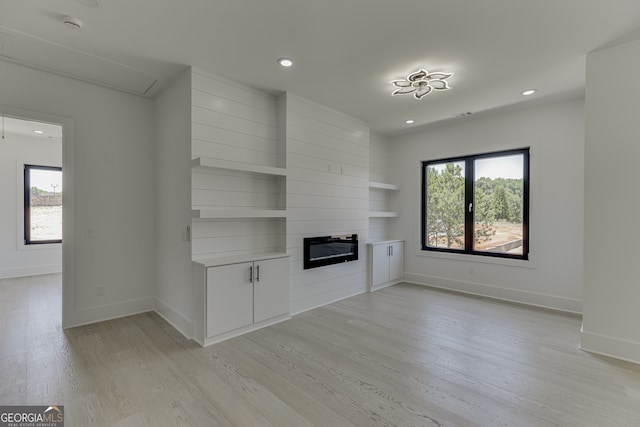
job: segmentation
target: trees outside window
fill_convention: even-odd
[[[528,241],[529,199],[529,148],[422,162],[422,249],[512,258],[528,259],[529,245]]]
[[[25,245],[40,244],[62,243],[62,168],[58,167],[31,165],[24,165],[24,239]]]

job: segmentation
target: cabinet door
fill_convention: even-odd
[[[389,244],[372,245],[372,265],[371,269],[372,279],[372,287],[385,283],[389,280]]]
[[[389,261],[389,281],[397,280],[403,277],[404,273],[404,258],[403,249],[404,245],[403,242],[395,242],[390,245],[391,247]]]
[[[253,263],[236,264],[207,268],[207,310],[206,335],[210,337],[252,324],[253,320],[253,284],[249,281],[250,273]]]
[[[255,262],[254,299],[254,322],[257,323],[281,315],[289,314],[290,308],[289,283],[289,258],[280,258]]]

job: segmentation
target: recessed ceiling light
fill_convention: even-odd
[[[44,132],[40,130],[33,130],[33,133],[39,134],[43,134]]]
[[[293,60],[290,58],[279,58],[277,62],[282,66],[285,67],[291,67],[293,64]]]
[[[407,119],[409,120],[405,120],[406,125],[407,124],[412,124],[416,122],[412,119]]]
[[[532,95],[537,92],[537,89],[529,89],[522,92],[523,97],[524,96],[528,96]]]

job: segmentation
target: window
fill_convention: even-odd
[[[422,162],[422,250],[437,251],[520,259],[528,259],[529,249],[529,148]]]
[[[24,237],[25,245],[39,244],[62,243],[62,168],[45,166],[24,165]]]

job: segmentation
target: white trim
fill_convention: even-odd
[[[155,312],[184,336],[189,339],[193,339],[193,325],[192,321],[188,319],[167,303],[158,297],[155,297]]]
[[[355,296],[369,292],[368,286],[367,289],[363,291],[358,291],[352,294],[335,299],[328,302],[323,303],[294,312],[290,313],[292,317],[314,309],[329,305]]]
[[[249,325],[235,330],[210,337],[205,337],[204,342],[201,342],[197,337],[191,338],[196,342],[202,346],[205,347],[236,337],[243,335],[250,332],[288,320],[292,317],[288,313],[262,322]]]
[[[139,299],[98,306],[89,307],[77,310],[68,314],[66,328],[81,326],[134,315],[151,311],[154,311],[155,297],[148,297]]]
[[[602,335],[585,331],[583,325],[581,332],[581,336],[579,348],[584,351],[617,359],[637,364],[640,364],[640,343]]]
[[[481,263],[503,265],[511,267],[526,268],[534,269],[538,268],[538,263],[534,256],[530,253],[529,256],[529,260],[515,259],[496,257],[449,252],[429,251],[418,249],[415,253],[416,256],[425,257],[430,257],[442,259],[448,259],[460,261]]]
[[[50,265],[42,265],[36,266],[20,267],[0,269],[0,279],[30,276],[49,274],[62,273],[62,264],[52,264]]]
[[[75,290],[75,253],[73,244],[74,240],[74,225],[75,205],[74,201],[75,191],[75,139],[74,135],[75,123],[73,118],[7,106],[3,106],[4,116],[60,125],[63,131],[62,150],[63,185],[63,208],[64,212],[63,221],[62,268],[62,328],[72,327],[73,322],[69,321],[76,305],[74,300]]]
[[[487,297],[495,299],[523,304],[576,314],[582,314],[582,301],[578,299],[546,294],[538,293],[522,290],[507,288],[487,284],[472,282],[455,280],[441,277],[431,276],[405,272],[404,277],[405,282],[464,293],[472,295]]]

